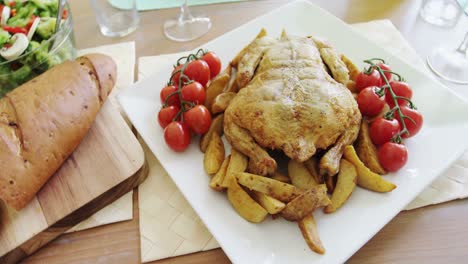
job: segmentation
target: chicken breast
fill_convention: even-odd
[[[276,169],[276,162],[265,149],[281,149],[289,158],[302,162],[314,155],[318,149],[327,150],[320,162],[321,171],[330,175],[336,175],[344,147],[353,143],[358,134],[361,118],[357,104],[351,93],[343,84],[349,80],[347,70],[338,53],[331,47],[309,37],[301,37],[287,36],[284,32],[280,39],[274,39],[264,34],[257,38],[236,57],[238,67],[237,82],[241,89],[225,111],[224,130],[226,137],[232,146],[249,157],[249,171],[261,175],[273,174]],[[331,76],[336,76],[337,81]]]

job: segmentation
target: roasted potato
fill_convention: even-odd
[[[228,83],[231,78],[230,71],[228,72],[230,73],[226,72],[221,73],[213,79],[209,85],[206,90],[206,94],[205,105],[210,111],[212,108],[213,103],[216,97],[223,92]]]
[[[282,202],[276,199],[261,192],[256,191],[252,191],[251,194],[252,198],[260,204],[263,208],[267,210],[268,213],[273,215],[279,213],[286,205]]]
[[[247,173],[237,173],[236,176],[240,184],[248,188],[248,189],[258,191],[273,197],[283,202],[288,202],[305,192],[292,185],[285,183],[269,178],[253,174]]]
[[[369,133],[369,126],[367,122],[363,120],[357,139],[355,143],[355,149],[357,154],[359,158],[369,169],[375,173],[380,174],[385,174],[387,173],[384,168],[380,164],[377,154],[377,149],[371,140]]]
[[[325,253],[325,249],[320,239],[318,232],[317,226],[314,218],[312,214],[307,216],[299,221],[298,220],[298,225],[305,240],[310,249],[319,254],[323,254]]]
[[[305,161],[304,164],[307,169],[311,175],[312,175],[315,180],[316,184],[320,184],[324,183],[324,176],[319,173],[318,165],[318,161],[315,157],[311,157],[311,158]]]
[[[292,185],[293,185],[301,189],[308,189],[316,185],[317,185],[317,183],[308,170],[304,164],[292,159],[288,161],[288,171],[289,177],[291,180]]]
[[[218,133],[214,132],[212,136],[205,153],[204,156],[204,167],[206,172],[210,175],[215,174],[219,169],[225,157],[225,151],[224,144],[220,137]]]
[[[331,197],[331,203],[323,209],[325,213],[331,213],[335,211],[341,207],[346,201],[349,197],[355,188],[357,181],[357,172],[353,164],[346,160],[347,159],[342,159],[340,163],[340,169],[339,173],[337,177],[337,182],[335,188]]]
[[[356,168],[358,176],[358,186],[372,191],[379,192],[389,192],[396,188],[396,185],[383,179],[381,176],[373,172],[368,168],[364,165],[357,155],[355,151],[353,146],[347,146],[344,151],[344,155],[345,159],[352,163]]]
[[[286,207],[281,211],[281,215],[287,220],[292,221],[298,221],[313,213],[312,212],[316,209],[320,207],[326,206],[331,202],[327,195],[327,189],[324,184],[314,186],[302,194],[298,196],[286,204]]]
[[[273,179],[286,183],[290,183],[291,181],[289,177],[277,171],[270,177]]]
[[[225,111],[225,110],[228,106],[230,102],[236,95],[236,93],[232,92],[225,92],[220,94],[215,98],[215,99],[212,105],[212,107],[211,112],[214,114],[220,113]]]
[[[349,76],[350,80],[355,81],[359,73],[361,72],[359,68],[348,58],[344,55],[341,55],[341,59],[345,64],[349,72]]]
[[[326,175],[324,176],[325,178],[325,183],[329,194],[330,192],[330,194],[334,192],[336,181],[335,183],[336,177],[334,176]]]
[[[347,88],[352,92],[355,93],[359,92],[358,91],[355,86],[355,82],[358,74],[361,72],[359,68],[348,58],[344,55],[341,55],[341,59],[344,63],[349,72],[349,80],[346,84]]]
[[[209,186],[213,189],[218,191],[222,191],[224,188],[222,185],[223,182],[226,175],[226,172],[230,161],[231,155],[230,155],[226,157],[222,163],[220,168],[216,174],[211,178]]]
[[[231,156],[229,164],[226,173],[226,175],[223,181],[222,186],[226,188],[229,186],[229,181],[234,178],[236,173],[243,172],[245,171],[248,165],[248,160],[247,156],[246,156],[233,148],[231,150]]]
[[[266,210],[252,198],[249,195],[237,182],[235,178],[232,178],[229,182],[227,193],[228,199],[236,211],[241,216],[246,220],[250,222],[257,223],[262,222],[268,214]]]
[[[213,118],[209,129],[200,139],[200,150],[204,153],[206,150],[213,134],[214,133],[218,133],[219,136],[222,136],[223,134],[224,114],[220,114]]]

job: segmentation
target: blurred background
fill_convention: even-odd
[[[364,0],[310,0],[311,2],[320,6],[348,23],[366,22],[371,20],[388,19],[393,23],[424,61],[435,50],[440,47],[453,51],[460,45],[468,31],[468,0],[396,0],[386,1]],[[78,48],[83,48],[110,43],[135,40],[137,47],[137,56],[145,56],[176,52],[192,49],[258,16],[289,2],[285,0],[269,0],[247,1],[208,5],[193,5],[198,2],[217,2],[211,1],[188,0],[188,5],[192,13],[205,15],[211,19],[211,29],[202,37],[186,42],[176,42],[165,36],[163,26],[166,21],[180,16],[181,8],[139,11],[140,23],[135,32],[118,39],[105,37],[100,34],[96,24],[89,21],[95,21],[91,7],[76,0],[69,1],[75,17],[76,36]],[[468,85],[448,82],[439,79],[458,93],[468,98]],[[88,34],[93,31],[97,31],[95,39],[86,41],[85,46],[80,41],[80,34]],[[138,6],[149,1],[156,6],[158,2],[167,6],[169,2],[161,0],[135,0]],[[445,25],[436,25],[438,21],[430,16],[439,16],[443,18]],[[242,11],[242,17],[231,10],[233,6]],[[170,2],[174,6],[182,5],[184,0]],[[426,8],[426,20],[419,14]],[[152,45],[148,43],[157,43],[160,45]]]

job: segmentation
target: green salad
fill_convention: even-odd
[[[53,41],[49,40],[54,36],[55,26],[57,22],[58,0],[0,0],[0,99],[9,91],[40,74],[57,64],[73,58],[75,54],[71,21],[67,10],[64,11],[62,18],[58,23],[62,23],[61,29]]]

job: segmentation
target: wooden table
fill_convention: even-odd
[[[468,202],[461,200],[401,213],[350,259],[350,263],[466,263],[468,256]],[[71,4],[76,26],[75,32],[78,48],[84,48],[132,40],[136,41],[137,56],[155,55],[192,49],[264,13],[288,2],[279,0],[259,1],[193,7],[193,11],[202,12],[210,16],[214,26],[208,34],[197,40],[186,43],[177,43],[167,40],[162,33],[163,21],[178,14],[179,9],[141,12],[141,25],[136,32],[126,37],[118,39],[106,38],[100,34],[88,1],[73,0]],[[140,263],[140,249],[138,225],[138,193],[134,193],[134,220],[62,236],[26,260],[27,263]],[[440,41],[436,38],[440,32],[436,29],[425,29],[424,34],[413,34],[416,19],[420,1],[403,0],[383,1],[364,0],[334,1],[323,0],[314,2],[349,23],[361,22],[376,19],[389,18],[412,43],[421,43],[425,40]],[[153,263],[231,263],[221,249],[158,261]],[[453,29],[444,35],[445,40],[454,42],[459,39],[460,25],[457,29]],[[418,52],[425,51],[422,47]]]

